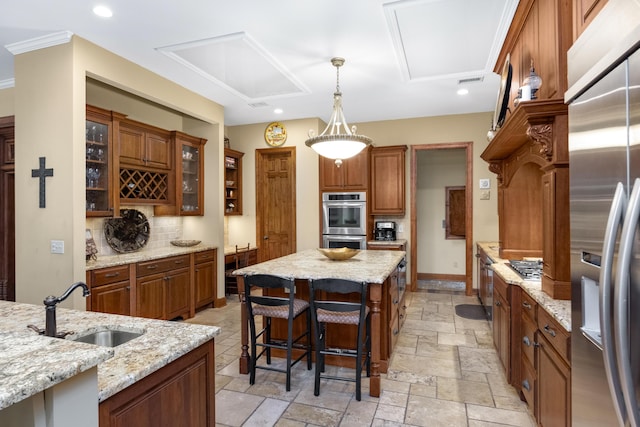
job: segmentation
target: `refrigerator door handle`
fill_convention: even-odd
[[[614,291],[614,324],[616,357],[622,389],[630,424],[634,426],[640,425],[640,421],[631,368],[630,355],[629,328],[629,275],[632,258],[633,244],[640,213],[640,179],[636,178],[625,217],[620,240],[619,254]]]
[[[620,377],[616,362],[613,336],[612,313],[612,286],[613,260],[616,238],[627,208],[627,200],[623,184],[618,182],[612,202],[606,226],[602,252],[602,258],[599,281],[599,301],[601,342],[606,376],[619,424],[624,426],[627,416],[623,396],[621,390]]]

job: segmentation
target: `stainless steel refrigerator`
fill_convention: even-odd
[[[571,79],[576,80],[568,93],[569,113],[572,309],[572,339],[571,343],[572,421],[574,426],[610,426],[623,425],[640,426],[639,400],[640,394],[640,230],[638,226],[640,215],[640,50],[640,25],[636,30],[618,36],[605,55],[583,48],[569,57]],[[620,24],[607,8],[610,32]],[[624,0],[635,9],[628,13],[639,13],[640,6],[634,1]],[[612,0],[615,9],[625,10],[624,2]],[[620,25],[620,32],[627,27]]]

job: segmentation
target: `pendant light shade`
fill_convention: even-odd
[[[336,67],[337,73],[337,81],[332,114],[327,126],[321,134],[316,136],[313,130],[309,130],[309,139],[306,140],[305,144],[310,147],[321,156],[336,160],[336,165],[341,166],[342,160],[355,156],[360,152],[368,145],[372,143],[371,137],[356,134],[356,125],[350,129],[345,119],[342,107],[342,94],[339,87],[339,69],[344,63],[344,58],[333,58],[331,61],[332,65]]]

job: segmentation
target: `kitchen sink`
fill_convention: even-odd
[[[99,330],[85,335],[73,335],[68,337],[68,339],[75,341],[108,347],[114,347],[118,346],[143,335],[145,331],[136,331],[113,329],[107,329],[103,330]]]

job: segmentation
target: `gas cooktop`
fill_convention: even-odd
[[[509,260],[509,263],[512,269],[515,270],[524,280],[540,281],[542,276],[542,261],[534,260]]]

